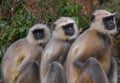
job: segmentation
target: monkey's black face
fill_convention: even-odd
[[[115,19],[114,15],[106,17],[103,18],[103,22],[105,26],[106,29],[109,30],[113,30],[115,28],[114,17]]]
[[[68,24],[64,26],[63,27],[64,33],[65,31],[65,35],[70,36],[72,36],[74,33],[74,25],[75,24],[72,23]]]
[[[35,39],[38,40],[43,39],[45,35],[44,32],[44,30],[42,29],[37,29],[33,31],[32,31]]]

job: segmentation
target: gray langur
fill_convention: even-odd
[[[79,36],[74,42],[71,47],[68,53],[66,61],[66,75],[68,83],[117,83],[117,67],[116,60],[112,57],[111,56],[111,51],[112,41],[111,34],[116,33],[117,31],[116,25],[115,18],[114,14],[109,12],[105,10],[103,10],[99,9],[101,10],[96,10],[93,14],[91,20],[91,24],[89,29],[84,32],[80,35]]]
[[[50,38],[50,32],[48,27],[44,24],[35,24],[29,31],[29,32],[27,36],[27,37],[21,39],[12,44],[7,50],[2,60],[2,71],[4,83],[40,83],[39,66],[41,59],[42,52],[43,50],[43,46],[47,43]]]
[[[71,41],[73,41],[78,35],[78,29],[75,22],[72,18],[68,17],[60,17],[54,24],[54,29],[52,35],[52,37],[46,46],[43,52],[41,62],[41,68],[40,66],[41,73],[40,71],[41,79],[41,83],[66,83],[66,78],[64,68],[63,66],[66,59],[66,56],[71,45]]]

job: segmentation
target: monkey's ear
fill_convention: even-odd
[[[52,26],[52,30],[54,30],[56,26],[56,24],[53,24]]]
[[[91,22],[94,22],[95,18],[95,15],[92,15],[90,19]]]

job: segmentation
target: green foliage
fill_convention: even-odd
[[[40,0],[40,2],[36,2],[31,8],[37,5],[36,9],[34,10],[37,10],[39,12],[38,14],[36,13],[32,15],[31,12],[29,14],[29,10],[26,10],[25,6],[24,6],[26,2],[23,0],[3,0],[1,1],[0,2],[0,12],[2,12],[3,16],[1,20],[0,18],[0,61],[1,61],[4,54],[9,45],[10,45],[17,40],[21,38],[25,37],[30,27],[34,25],[34,24],[39,22],[44,23],[48,25],[52,25],[53,22],[61,16],[65,16],[72,17],[76,20],[78,27],[80,28],[82,27],[84,31],[88,26],[88,16],[81,13],[82,7],[80,5],[68,2],[64,0],[53,0],[52,3],[49,3],[45,0]],[[43,15],[40,20],[38,15],[42,13]],[[55,10],[52,12],[48,9],[52,8]],[[0,77],[1,79],[1,75],[0,73]],[[42,11],[40,12],[39,11]]]
[[[10,15],[5,17],[0,20],[0,57],[1,59],[6,49],[10,44],[19,39],[25,37],[26,34],[31,26],[37,22],[32,16],[28,15],[28,14],[22,6],[18,3],[16,3],[17,7],[14,8],[14,12]],[[2,4],[1,8],[6,9],[7,9],[8,5],[7,3],[6,6],[7,7],[3,6]],[[6,12],[9,10],[3,10],[2,11]],[[12,4],[12,1],[11,2]]]
[[[83,28],[83,30],[87,29],[88,27],[88,22],[89,20],[88,15],[84,14],[82,14],[82,9],[83,7],[78,4],[73,3],[65,1],[66,0],[58,0],[56,4],[59,2],[59,4],[56,8],[56,11],[57,15],[62,16],[66,16],[74,18],[78,26],[78,28]]]
[[[12,0],[9,0],[5,1],[1,1],[0,4],[0,9],[4,15],[5,17],[0,20],[0,57],[1,59],[7,47],[15,41],[21,38],[25,37],[30,27],[34,24],[38,22],[38,16],[33,16],[29,14],[21,3],[25,3],[25,1],[23,0],[19,1],[21,0],[16,1]],[[78,5],[80,4],[71,3],[65,0],[53,0],[51,4],[46,1],[42,0],[41,1],[34,4],[39,6],[37,7],[41,9],[35,9],[37,10],[41,10],[43,14],[43,17],[41,18],[45,18],[41,21],[39,22],[45,23],[49,25],[52,25],[52,21],[53,22],[61,16],[64,16],[73,17],[76,21],[79,28],[83,28],[83,30],[87,29],[88,27],[88,19],[89,19],[87,15],[81,13],[82,9],[82,6]],[[54,16],[53,13],[50,13],[49,8],[53,8],[54,10]]]

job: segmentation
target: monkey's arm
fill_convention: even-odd
[[[84,54],[81,53],[80,56],[74,59],[73,62],[74,67],[80,70],[83,69],[85,63],[85,59]],[[86,56],[86,58],[87,58],[87,57]]]
[[[71,52],[72,56],[74,56],[74,53],[76,57],[72,60],[74,61],[72,62],[75,68],[79,69],[83,68],[86,61],[89,57],[93,56],[92,52],[94,52],[94,49],[91,48],[97,48],[96,47],[98,46],[94,45],[94,47],[93,46],[91,42],[90,43],[88,39],[83,40],[85,41],[82,40],[81,42],[86,42],[84,43],[79,43],[79,45],[77,46],[74,45],[73,50]],[[90,38],[92,36],[88,34]],[[88,42],[88,46],[87,44]],[[80,40],[79,39],[79,41],[80,41]],[[78,41],[77,40],[77,42],[78,42]],[[76,54],[76,52],[77,52],[77,53]]]
[[[111,57],[110,60],[110,66],[109,71],[107,75],[110,83],[117,83],[117,65],[116,61],[114,57]]]
[[[55,61],[52,63],[51,64],[48,70],[50,70],[48,72],[47,79],[47,83],[67,83],[65,73],[62,65],[58,62]]]
[[[62,57],[63,55],[63,53],[61,49],[59,48],[61,47],[57,47],[57,48],[53,50],[52,48],[52,53],[50,49],[47,49],[44,53],[46,54],[43,54],[44,59],[43,57],[42,61],[43,59],[42,63],[44,63],[44,65],[42,64],[40,64],[44,66],[42,68],[41,66],[41,71],[43,71],[40,73],[43,73],[41,76],[44,80],[42,80],[43,82],[41,83],[66,83],[66,80],[63,68],[61,64],[61,63],[58,62],[58,61],[61,55]],[[47,70],[47,74],[45,76],[44,73],[43,74],[44,71]],[[44,82],[45,81],[47,82]]]
[[[39,77],[40,79],[39,74],[39,65],[38,61],[34,60],[31,60],[30,65],[27,66],[27,67],[18,78],[17,81],[17,83],[40,83],[40,81]]]
[[[83,62],[77,59],[76,58],[73,62],[74,67],[78,69],[82,69],[84,64]]]
[[[108,83],[108,80],[106,75],[101,66],[99,62],[96,58],[92,57],[91,57],[86,60],[84,65],[85,65],[83,72],[82,70],[83,74],[86,72],[87,72],[87,73],[93,82],[92,83]],[[82,80],[80,81],[86,81],[83,79],[81,79],[82,78],[84,77],[84,74],[80,79]],[[86,82],[79,82],[82,83],[88,83]],[[92,82],[89,82],[90,80],[88,82],[90,83]],[[85,77],[85,78],[86,78],[87,77]],[[88,80],[88,79],[87,78],[87,80]]]
[[[19,72],[21,72],[28,67],[31,63],[32,58],[29,56],[25,58],[24,58],[20,65],[18,69]]]
[[[58,61],[59,60],[61,56],[63,56],[64,53],[62,47],[58,46],[57,49],[55,46],[55,50],[54,48],[53,52],[50,52],[50,48],[49,50],[48,48],[45,55],[49,55],[48,59],[47,60],[48,64],[53,62],[54,61]]]

